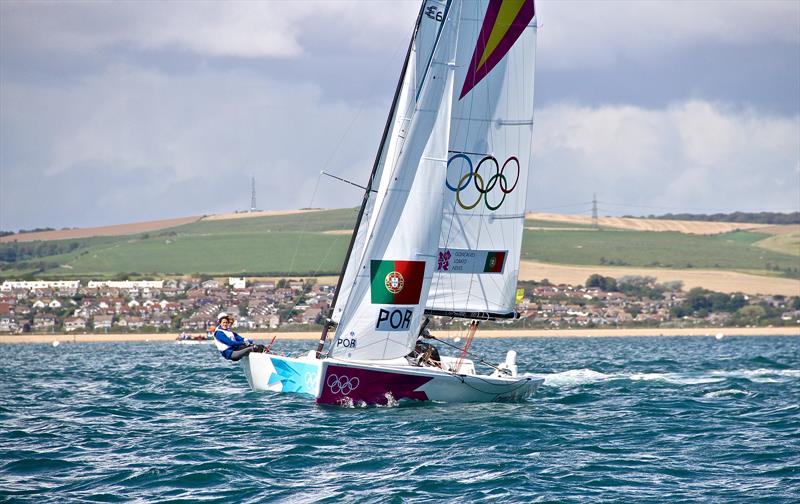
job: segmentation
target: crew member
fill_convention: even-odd
[[[259,352],[264,352],[264,346],[256,345],[253,341],[244,338],[231,330],[234,318],[225,312],[221,312],[217,318],[218,324],[214,334],[215,344],[222,356],[231,361],[237,361],[254,351]]]
[[[419,339],[416,343],[414,349],[407,357],[410,363],[419,366],[428,365],[426,366],[442,367],[441,358],[437,348],[430,344]]]

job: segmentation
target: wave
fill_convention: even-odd
[[[545,380],[544,385],[559,387],[568,387],[592,384],[602,382],[616,380],[645,381],[659,381],[679,385],[692,385],[718,383],[731,379],[744,379],[756,383],[781,383],[800,378],[800,370],[792,369],[756,369],[724,370],[680,373],[672,372],[604,373],[585,368],[541,375]]]

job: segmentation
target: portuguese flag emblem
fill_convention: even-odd
[[[499,252],[488,252],[487,254],[486,261],[484,267],[483,272],[488,273],[502,273],[506,254],[505,250]]]
[[[371,302],[375,304],[391,304],[410,305],[419,303],[425,268],[425,261],[393,261],[371,260],[370,276]]]

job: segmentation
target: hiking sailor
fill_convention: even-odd
[[[256,345],[253,341],[244,338],[230,329],[233,323],[233,317],[225,312],[221,312],[217,317],[218,325],[214,334],[214,341],[217,348],[225,359],[233,361],[237,361],[254,351],[259,352],[264,352],[264,347],[260,345]]]

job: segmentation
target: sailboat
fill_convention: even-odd
[[[251,389],[306,394],[322,404],[357,405],[391,404],[404,400],[470,402],[524,399],[532,395],[543,380],[535,376],[518,374],[514,350],[488,374],[479,374],[467,350],[480,321],[516,318],[515,304],[532,138],[534,58],[537,26],[533,0],[426,0],[422,3],[373,168],[366,184],[362,203],[329,315],[317,348],[297,358],[256,352],[241,360]],[[427,327],[431,315],[469,320],[470,330],[460,356],[432,358],[417,339],[431,337]]]

